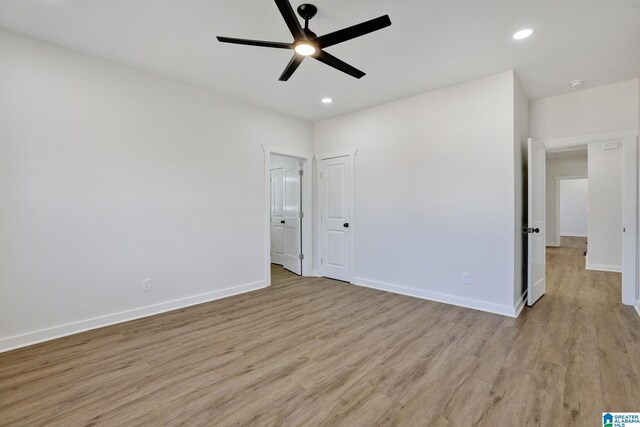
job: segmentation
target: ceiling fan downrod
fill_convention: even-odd
[[[311,4],[302,4],[297,8],[297,12],[305,22],[304,30],[309,30],[308,24],[311,19],[317,14],[317,7]]]

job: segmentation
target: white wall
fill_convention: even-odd
[[[515,163],[514,167],[515,177],[515,219],[516,223],[515,244],[515,263],[514,304],[518,305],[522,299],[527,289],[527,241],[519,231],[528,224],[528,184],[526,179],[528,172],[528,151],[529,123],[528,100],[521,87],[517,78],[514,78],[514,146],[515,150],[514,157]]]
[[[640,315],[640,274],[636,276],[636,309]],[[638,187],[639,192],[638,196],[639,204],[640,206],[640,148],[638,151],[637,165],[639,166],[638,181]],[[640,84],[638,84],[638,117],[637,128],[640,129]],[[640,234],[640,211],[637,217],[637,225],[636,229]],[[637,266],[640,266],[640,249],[637,252]]]
[[[311,153],[313,146],[312,124],[217,95],[210,92],[42,43],[0,30],[0,237],[0,350],[91,327],[265,286],[264,256],[264,164],[262,144]],[[151,278],[153,291],[142,293],[141,280]]]
[[[588,179],[571,179],[569,180],[563,180],[559,182],[560,220],[560,236],[587,237],[587,231],[588,195]]]
[[[530,102],[530,128],[532,137],[538,139],[546,139],[638,128],[638,94],[639,78],[629,81],[598,87],[591,89],[579,90],[573,93],[535,100]]]
[[[548,246],[559,246],[560,242],[557,239],[557,228],[560,224],[556,224],[556,182],[555,178],[561,176],[588,176],[588,161],[586,155],[581,154],[577,156],[562,158],[548,158],[546,164],[546,225],[547,229],[546,236],[546,241]]]
[[[622,207],[623,155],[622,147],[608,151],[602,150],[602,143],[591,143],[588,148],[589,188],[588,197],[589,202],[588,227],[588,249],[587,268],[600,270],[615,271],[620,271],[622,264]]]
[[[514,314],[514,295],[516,251],[514,233],[520,233],[520,221],[516,221],[515,179],[516,159],[514,120],[514,72],[507,72],[498,75],[315,123],[316,153],[320,153],[358,147],[355,159],[355,283],[507,314]],[[471,273],[471,284],[461,284],[461,272]]]

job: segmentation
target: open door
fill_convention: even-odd
[[[284,168],[271,169],[271,262],[274,264],[284,265],[284,259],[285,237],[284,228],[285,220],[284,215],[285,209],[284,192]]]
[[[528,305],[532,306],[545,292],[546,254],[546,226],[545,222],[546,208],[546,153],[545,146],[541,143],[532,139],[528,139],[528,227],[523,230],[528,235]]]
[[[297,275],[301,275],[302,266],[301,247],[301,184],[300,165],[298,160],[292,160],[284,169],[284,246],[283,267]]]

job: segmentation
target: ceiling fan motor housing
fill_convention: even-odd
[[[298,14],[306,21],[307,21],[313,18],[317,13],[317,7],[311,4],[301,4],[297,9]]]

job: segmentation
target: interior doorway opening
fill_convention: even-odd
[[[547,150],[546,156],[547,192],[547,232],[546,241],[548,247],[560,247],[573,249],[583,257],[581,263],[586,267],[586,257],[588,249],[589,186],[588,175],[588,145],[581,146]]]
[[[545,251],[531,251],[532,244],[539,249],[538,229],[544,232],[548,254],[554,254],[554,247],[562,247],[562,234],[568,240],[566,244],[569,248],[578,249],[572,235],[582,236],[583,231],[562,231],[562,200],[563,186],[567,192],[572,181],[581,198],[587,200],[587,249],[579,254],[581,259],[585,254],[584,269],[611,273],[623,273],[611,282],[621,283],[614,294],[626,305],[633,305],[638,297],[636,293],[637,274],[636,263],[638,251],[636,227],[638,218],[637,211],[638,154],[637,131],[634,130],[530,142],[530,146],[538,147],[539,155],[532,159],[530,148],[529,165],[529,226],[526,230],[529,234],[529,306],[544,294],[545,275],[547,259],[552,262],[553,257],[544,256]],[[567,156],[567,152],[583,150],[586,145],[585,167],[584,172],[566,171],[555,173],[549,165],[548,158],[555,153],[559,157]],[[531,211],[541,213],[546,210],[546,219],[542,219],[539,226],[533,222],[541,216],[532,216]],[[587,178],[586,190],[578,188],[578,180]],[[539,279],[541,292],[530,292],[535,289],[533,278]],[[536,181],[531,179],[532,170],[538,172]]]
[[[561,248],[567,248],[576,249],[578,254],[584,257],[582,265],[586,267],[586,258],[588,250],[588,177],[563,177],[555,180],[557,201],[556,208],[557,213],[556,218],[557,228],[556,233],[556,240]]]
[[[303,259],[302,244],[302,223],[303,219],[302,200],[302,180],[303,176],[302,161],[298,158],[276,154],[271,154],[270,163],[270,256],[271,264],[278,265],[295,274],[302,275],[302,263]]]
[[[263,146],[264,156],[264,253],[264,267],[265,281],[269,287],[272,283],[272,274],[274,270],[282,273],[285,277],[308,276],[313,276],[313,249],[312,245],[313,231],[312,222],[313,188],[313,154],[278,147]],[[282,188],[281,195],[283,206],[279,213],[282,217],[272,222],[273,213],[272,204],[272,170],[282,167],[283,181],[287,182],[285,178],[289,178],[289,203],[287,197],[286,189]],[[283,230],[283,238],[287,238],[284,234],[288,235],[289,243],[285,246],[281,244],[280,249],[288,254],[289,258],[284,257],[275,262],[282,262],[282,266],[278,264],[272,264],[272,224],[274,223],[282,226],[291,225],[288,234]],[[292,273],[284,268],[286,260],[289,264]],[[287,225],[287,216],[291,219]],[[291,190],[298,186],[298,191]],[[285,224],[280,223],[284,220]]]
[[[571,178],[561,179],[557,181],[557,193],[559,202],[557,208],[559,212],[558,222],[559,226],[557,231],[559,234],[561,246],[562,246],[562,238],[576,238],[582,240],[586,240],[588,236],[588,177],[581,178]]]

